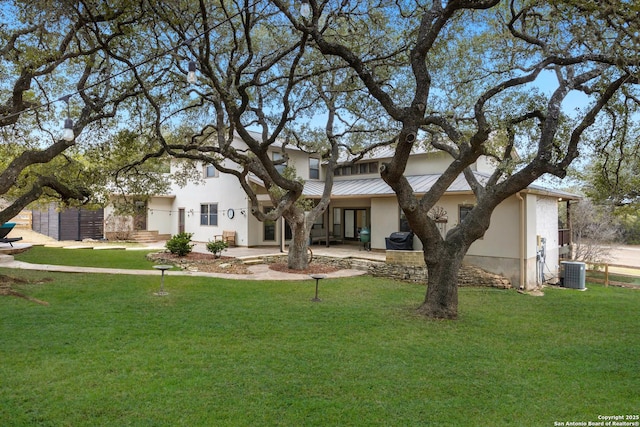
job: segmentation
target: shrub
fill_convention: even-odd
[[[622,239],[623,243],[631,245],[635,245],[640,244],[640,217],[636,215],[625,215],[622,220]]]
[[[170,239],[166,242],[166,247],[172,254],[176,254],[179,256],[185,256],[191,252],[194,245],[191,242],[191,240],[193,233],[180,233],[175,235]]]
[[[209,241],[206,245],[206,249],[210,252],[217,258],[221,255],[222,251],[227,249],[229,244],[225,242],[220,240],[216,240],[218,241]]]

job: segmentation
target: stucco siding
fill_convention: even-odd
[[[536,267],[536,233],[539,227],[548,238],[548,260],[553,254],[557,238],[553,239],[556,208],[553,198],[538,199],[536,195],[524,195],[522,206],[516,196],[510,197],[496,208],[491,219],[491,224],[484,237],[473,243],[464,261],[478,266],[496,274],[500,274],[510,279],[514,286],[520,286],[520,260],[521,246],[520,219],[521,209],[524,209],[525,232],[530,236],[525,248],[528,248],[524,262],[525,266],[525,285],[528,290],[537,286]],[[385,249],[384,238],[399,230],[399,207],[395,197],[371,199],[372,241],[372,249]],[[472,195],[444,196],[437,205],[447,212],[448,221],[443,229],[444,233],[459,224],[459,206],[464,205],[473,205],[474,200]],[[414,242],[414,250],[422,250],[421,242],[416,238]]]
[[[371,200],[371,247],[374,249],[385,249],[385,237],[388,237],[390,234],[399,230],[400,215],[399,206],[395,197],[391,198],[376,198]]]
[[[155,197],[150,199],[147,205],[147,230],[155,230],[162,234],[170,234],[172,235],[177,233],[178,219],[177,211],[173,213],[173,200],[170,198]]]
[[[220,174],[216,177],[205,178],[197,182],[190,182],[183,187],[173,184],[172,193],[175,197],[172,204],[170,224],[172,234],[176,234],[178,227],[178,208],[185,208],[185,232],[193,233],[192,241],[203,242],[213,240],[215,235],[221,235],[224,230],[231,230],[236,231],[236,244],[243,246],[248,243],[246,214],[248,214],[246,196],[240,187],[236,177],[230,175]],[[217,225],[201,225],[201,204],[212,205],[217,205]],[[233,210],[233,219],[229,215],[229,211]]]
[[[506,200],[497,207],[492,214],[489,228],[483,237],[472,244],[468,253],[471,255],[479,255],[484,254],[492,257],[503,258],[518,258],[520,238],[519,231],[519,207],[518,202],[514,196]]]
[[[444,153],[438,152],[439,153],[420,154],[411,156],[407,162],[405,172],[405,176],[441,173],[446,169],[451,162],[451,157]]]
[[[475,242],[469,250],[469,255],[473,256],[482,255],[500,258],[519,258],[519,203],[513,196],[501,204],[493,213],[490,227],[483,238]],[[385,249],[385,238],[393,232],[399,231],[400,223],[400,212],[396,197],[388,198],[375,198],[371,200],[372,248],[377,249]],[[473,205],[474,199],[470,194],[461,196],[445,196],[436,205],[446,211],[448,220],[441,225],[444,234],[459,224],[459,206],[464,205]],[[415,237],[414,242],[414,250],[422,249],[422,243]]]
[[[558,202],[556,198],[548,197],[538,197],[536,206],[537,230],[537,235],[541,236],[545,240],[544,244],[545,250],[545,263],[543,271],[546,278],[558,276],[558,261],[559,257],[558,244]]]

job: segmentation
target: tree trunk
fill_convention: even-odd
[[[443,251],[435,262],[432,257],[427,263],[428,272],[426,297],[424,303],[418,308],[418,312],[434,319],[448,319],[453,320],[457,319],[458,311],[458,276],[464,255],[464,251],[456,252]]]
[[[288,269],[303,270],[307,268],[308,264],[308,237],[306,232],[305,234],[304,218],[302,224],[294,224],[290,222],[290,224],[292,231],[292,239],[289,246],[288,259]]]

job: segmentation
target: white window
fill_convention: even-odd
[[[201,204],[201,208],[200,223],[201,225],[210,226],[218,226],[218,203],[211,203],[209,204]]]
[[[320,160],[316,158],[309,158],[309,179],[319,179],[320,177]]]
[[[205,165],[204,170],[204,178],[209,178],[216,177],[218,176],[218,172],[216,168],[212,165]]]

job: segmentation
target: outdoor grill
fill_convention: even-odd
[[[413,232],[393,232],[389,237],[385,238],[386,248],[388,250],[413,250]]]

